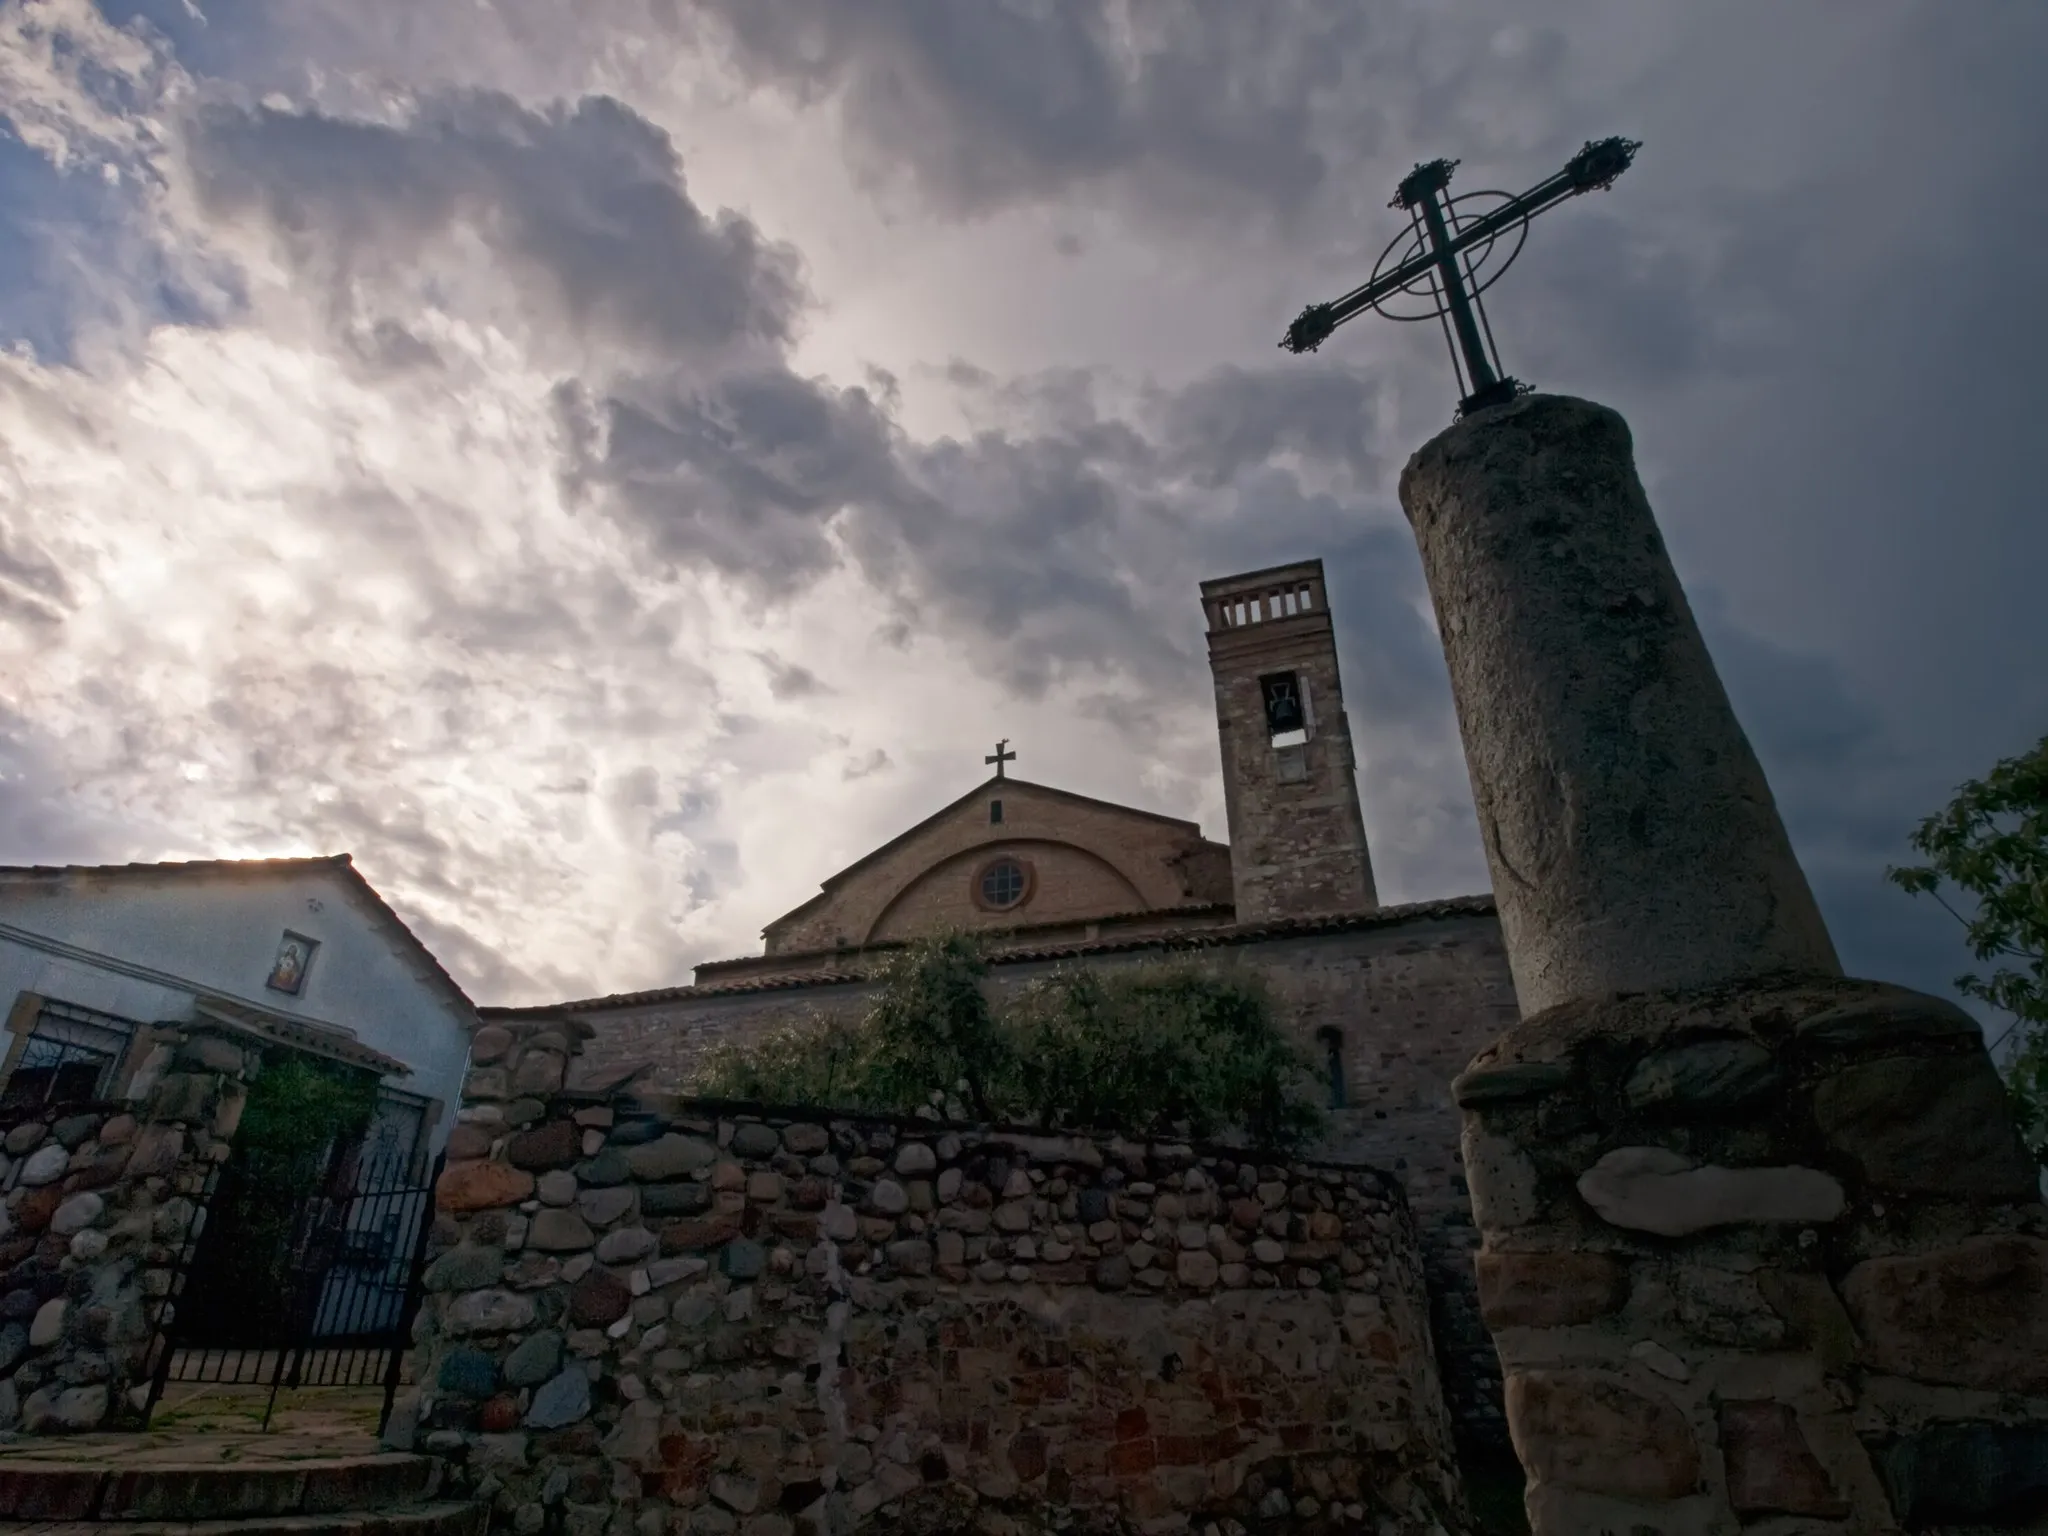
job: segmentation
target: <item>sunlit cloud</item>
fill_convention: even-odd
[[[1925,929],[1884,928],[1863,890],[1928,799],[2047,713],[2038,621],[1938,577],[1925,507],[1864,480],[1854,509],[1811,495],[1795,445],[1850,441],[1855,409],[1819,417],[1811,358],[1861,357],[1832,392],[1895,402],[1969,341],[1901,329],[1926,355],[1877,366],[1819,277],[1842,270],[1863,295],[1931,250],[1862,193],[1881,170],[1832,131],[1788,172],[1758,132],[1721,160],[1684,128],[1720,114],[1743,20],[1652,6],[1628,29],[1530,27],[1502,5],[1459,18],[1298,0],[1258,22],[1204,0],[971,10],[939,30],[920,6],[553,5],[499,0],[463,12],[303,0],[205,19],[167,2],[118,27],[85,0],[37,0],[0,10],[0,188],[17,258],[0,280],[0,860],[219,857],[346,850],[483,1000],[517,1002],[677,982],[695,960],[741,953],[827,875],[976,783],[997,737],[1018,746],[1017,774],[1224,827],[1196,582],[1306,554],[1328,561],[1375,861],[1390,900],[1462,892],[1484,884],[1441,659],[1392,479],[1449,404],[1435,338],[1361,328],[1314,361],[1272,350],[1291,308],[1353,274],[1408,159],[1449,149],[1510,177],[1617,128],[1652,141],[1627,190],[1542,232],[1499,315],[1528,373],[1621,403],[1719,656],[1837,921],[1941,981],[1954,965]],[[1895,102],[1827,69],[1841,29],[1790,25],[1751,116],[1799,123],[1822,79],[1851,124],[1897,109],[1932,163],[1963,141],[2026,162],[1983,130],[2041,27],[2008,13],[2000,40],[1944,40],[1903,3],[1851,28],[1856,58],[1913,60],[1920,86]],[[1890,692],[1908,649],[1868,615],[1905,581],[1943,592],[1909,654],[2003,622],[2003,693]],[[2026,455],[1994,442],[1962,516],[2000,581],[2043,551],[2012,516]],[[1917,570],[1737,545],[1725,529],[1759,522],[1920,548]],[[1813,205],[1892,240],[1838,268],[1806,225],[1759,243],[1754,222]],[[2011,328],[2041,330],[2040,305],[1987,267]]]

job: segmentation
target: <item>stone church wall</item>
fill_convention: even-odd
[[[1250,1532],[1465,1531],[1414,1228],[1397,1185],[1360,1166],[1255,1164],[1229,1151],[637,1097],[507,1097],[517,1085],[559,1080],[568,1034],[529,1024],[479,1032],[473,1086],[443,1174],[412,1398],[402,1404],[392,1438],[449,1458],[469,1490],[492,1504],[494,1530],[783,1536],[799,1531],[1158,1532],[1225,1521]]]
[[[1005,991],[1046,975],[1060,964],[1127,965],[1173,954],[1260,973],[1317,1061],[1323,1060],[1322,1030],[1337,1030],[1344,1061],[1346,1107],[1333,1116],[1332,1135],[1319,1154],[1387,1169],[1401,1182],[1415,1215],[1436,1308],[1435,1332],[1447,1387],[1461,1435],[1504,1444],[1497,1354],[1480,1320],[1471,1254],[1477,1246],[1459,1154],[1460,1120],[1450,1094],[1450,1081],[1517,1017],[1497,923],[1483,900],[1386,909],[1368,922],[1247,942],[1208,941],[1198,948],[1149,946],[1111,953],[1000,962],[993,976]],[[595,1029],[582,1058],[586,1073],[642,1062],[652,1064],[642,1084],[676,1090],[707,1048],[816,1013],[852,1020],[866,1008],[867,988],[855,983],[718,995],[682,994],[639,1006],[575,1012]]]
[[[589,1023],[593,1031],[578,1065],[579,1075],[590,1078],[643,1063],[647,1069],[636,1081],[641,1087],[679,1092],[708,1052],[720,1045],[744,1040],[812,1017],[856,1021],[868,1007],[871,989],[861,981],[704,994],[676,993],[649,1003],[612,1008],[567,1010],[564,1014]],[[507,1020],[508,1011],[486,1010],[485,1020]]]
[[[1290,1022],[1320,1061],[1322,1030],[1336,1030],[1343,1054],[1345,1103],[1318,1155],[1386,1168],[1402,1185],[1417,1222],[1435,1308],[1434,1329],[1448,1392],[1461,1436],[1494,1446],[1505,1445],[1498,1356],[1479,1314],[1473,1255],[1479,1244],[1460,1155],[1461,1118],[1449,1091],[1452,1080],[1518,1016],[1497,924],[1489,914],[1428,920],[1325,936],[1270,941],[1238,950],[1239,962],[1260,970]]]

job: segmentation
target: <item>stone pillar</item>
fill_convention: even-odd
[[[37,1112],[5,1128],[0,1166],[6,1192],[0,1232],[0,1427],[36,1434],[141,1426],[151,1378],[182,1274],[185,1249],[204,1223],[203,1198],[212,1172],[227,1159],[246,1094],[247,1054],[234,1040],[187,1028],[160,1039],[131,1104],[90,1104]]]
[[[1502,1357],[1510,1431],[1529,1479],[1527,1504],[1536,1536],[1589,1532],[1722,1533],[1759,1522],[1784,1533],[2022,1529],[2048,1485],[2048,1217],[1975,1022],[1951,1004],[1876,982],[1811,978],[1564,1005],[1514,1029],[1453,1085],[1467,1124],[1462,1149],[1484,1245],[1477,1259],[1481,1309]]]
[[[1509,1429],[1528,1478],[1527,1505],[1535,1535],[1679,1533],[2033,1529],[2048,1488],[2048,1215],[1977,1025],[1952,1004],[1880,983],[1844,979],[1763,781],[1702,646],[1634,473],[1626,428],[1614,413],[1579,401],[1531,397],[1462,422],[1415,456],[1401,482],[1437,608],[1523,1019],[1452,1085],[1466,1124],[1461,1149],[1483,1245],[1477,1259],[1480,1308],[1502,1358]]]
[[[1450,671],[1479,821],[1524,1017],[1570,999],[1702,985],[1777,971],[1839,974],[1834,950],[1752,750],[1733,713],[1678,582],[1635,470],[1629,429],[1616,412],[1575,398],[1531,396],[1460,422],[1424,446],[1401,475],[1400,498],[1416,533]]]

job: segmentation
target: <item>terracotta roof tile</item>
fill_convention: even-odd
[[[1121,911],[1093,917],[1061,919],[1039,923],[976,930],[977,935],[998,942],[1035,932],[1162,919],[1175,919],[1231,913],[1234,904],[1227,902],[1187,903],[1172,906]],[[764,953],[698,963],[693,969],[699,975],[737,966],[759,966],[765,963],[784,963],[852,952],[855,946],[833,946],[768,954]],[[872,951],[901,947],[901,941],[885,940],[866,947]]]

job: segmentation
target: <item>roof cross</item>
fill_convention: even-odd
[[[1280,346],[1296,354],[1315,351],[1338,326],[1369,308],[1396,321],[1440,320],[1464,394],[1458,415],[1512,400],[1529,388],[1504,374],[1480,297],[1520,254],[1531,217],[1565,198],[1609,187],[1629,166],[1641,143],[1618,137],[1587,143],[1562,170],[1520,196],[1485,190],[1450,199],[1446,193],[1457,159],[1421,163],[1403,179],[1390,205],[1410,213],[1411,227],[1388,244],[1367,284],[1328,303],[1308,305],[1289,327]],[[1413,312],[1394,313],[1385,306],[1402,297],[1420,304]],[[1511,241],[1504,257],[1488,270],[1496,248]],[[1489,210],[1470,206],[1482,199],[1497,200]]]
[[[994,765],[996,770],[995,775],[997,779],[1005,779],[1005,763],[1015,760],[1017,753],[1007,750],[1008,738],[998,741],[995,753],[984,758],[985,763]]]

